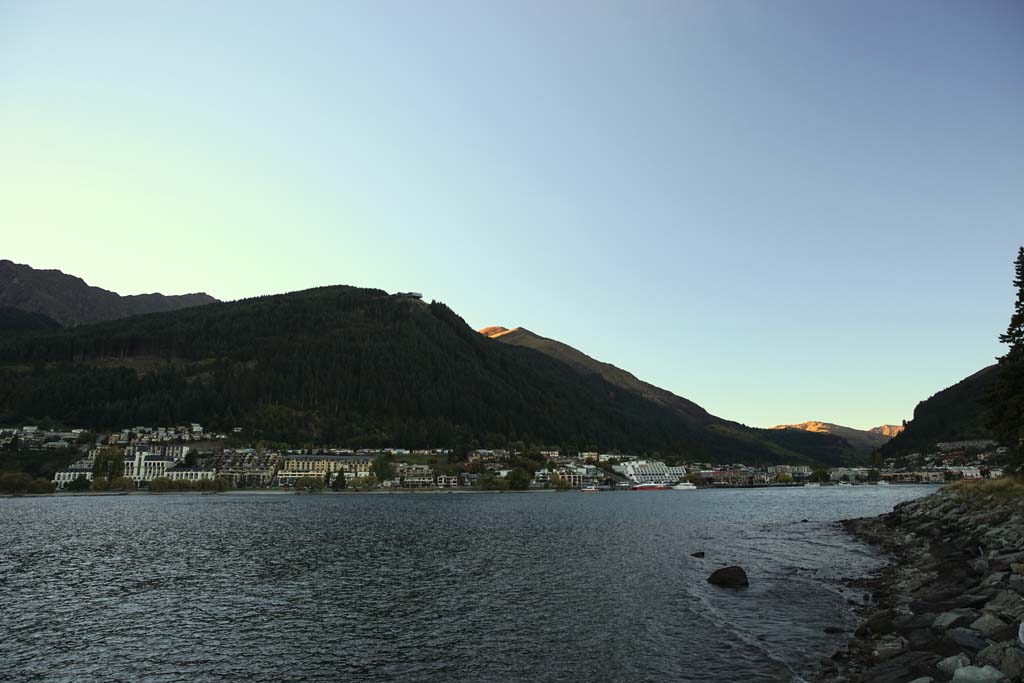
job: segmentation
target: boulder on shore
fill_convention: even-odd
[[[989,666],[980,667],[970,666],[956,670],[953,679],[953,683],[1001,683],[1009,680],[999,670]]]
[[[742,567],[736,566],[729,566],[717,570],[710,575],[707,580],[710,584],[726,587],[746,587],[750,585],[745,571]]]
[[[691,556],[695,558],[701,558],[701,559],[705,557],[705,552],[703,551],[699,551],[697,552],[691,553]]]

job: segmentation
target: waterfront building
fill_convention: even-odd
[[[135,451],[132,459],[126,454],[124,461],[124,476],[134,481],[137,486],[156,478],[166,476],[167,471],[176,465],[177,461],[169,456],[141,451]]]
[[[180,466],[176,466],[166,470],[165,477],[173,481],[190,481],[211,480],[215,478],[216,474],[213,470],[208,469],[188,468]]]
[[[70,467],[56,472],[52,481],[56,489],[60,490],[65,488],[71,483],[84,476],[88,482],[92,482],[93,478],[92,467],[77,466],[77,464]]]
[[[421,464],[406,464],[402,463],[398,465],[398,473],[401,486],[413,488],[434,486],[435,481],[433,472],[430,466]]]
[[[613,466],[613,470],[626,477],[635,484],[644,483],[669,484],[675,483],[685,478],[687,474],[686,468],[681,466],[667,466],[664,462],[656,461],[637,460],[622,463]]]
[[[322,455],[289,455],[285,457],[281,469],[277,472],[276,481],[279,486],[291,486],[299,479],[303,477],[318,477],[326,479],[327,473],[333,474],[344,471],[346,478],[359,478],[368,477],[372,474],[371,466],[374,459],[368,455]]]

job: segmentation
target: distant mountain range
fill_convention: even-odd
[[[779,425],[772,428],[777,430],[788,429],[836,435],[844,439],[858,450],[869,453],[875,450],[886,443],[894,436],[902,431],[903,427],[898,425],[884,425],[866,430],[861,430],[840,425],[818,421],[810,421],[796,424]]]
[[[149,294],[122,296],[110,291],[88,285],[83,279],[55,270],[39,270],[7,260],[0,260],[0,306],[43,315],[64,326],[74,326],[119,319],[142,314],[171,311],[216,302],[215,298],[203,293],[168,296],[161,294]]]

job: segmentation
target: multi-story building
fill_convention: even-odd
[[[316,477],[325,478],[328,473],[333,474],[344,471],[346,478],[358,478],[370,476],[373,458],[367,455],[288,455],[284,458],[281,468],[277,471],[276,481],[279,486],[290,486],[303,477]]]
[[[681,466],[667,466],[664,462],[639,460],[623,463],[613,466],[613,470],[621,474],[634,483],[646,483],[669,484],[675,483],[685,478],[687,473],[686,468]]]
[[[257,451],[250,448],[245,449],[227,449],[214,456],[212,460],[212,466],[217,471],[217,476],[225,480],[232,488],[255,487],[266,487],[271,485],[283,461],[282,456],[276,451]]]
[[[431,487],[435,484],[433,471],[429,465],[415,464],[400,464],[398,467],[399,478],[402,486],[411,488],[426,487]]]
[[[176,466],[165,471],[165,477],[173,481],[190,481],[211,480],[215,478],[216,474],[213,470],[208,469],[188,468],[180,466]]]
[[[165,456],[176,462],[184,461],[190,451],[190,447],[182,444],[133,444],[125,447],[125,456],[126,460],[135,457],[136,453],[140,452],[155,455]]]
[[[126,454],[124,462],[124,476],[133,480],[137,486],[156,478],[166,476],[167,471],[176,465],[177,461],[168,456],[140,451],[136,451],[131,459]]]
[[[56,472],[53,479],[53,483],[57,489],[63,489],[81,477],[85,477],[87,481],[91,482],[93,478],[92,468],[81,466],[77,463],[70,467]]]

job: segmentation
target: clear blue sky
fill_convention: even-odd
[[[993,361],[1011,310],[1012,257],[1024,238],[1024,2],[732,2],[298,3],[0,2],[0,258],[71,272],[119,293],[206,291],[224,300],[339,283],[419,292],[450,305],[472,325],[522,326],[561,340],[698,402],[717,414],[757,426],[819,418],[862,428],[909,418],[916,402]]]

